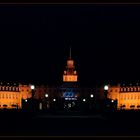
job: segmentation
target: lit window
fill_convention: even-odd
[[[124,95],[124,100],[126,100],[126,95]]]
[[[129,94],[128,96],[128,101],[129,99]]]
[[[128,87],[127,89],[128,93],[130,90]]]
[[[133,99],[133,95],[131,95],[131,99]]]

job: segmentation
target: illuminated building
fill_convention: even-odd
[[[69,60],[68,58],[67,63],[66,70],[64,70],[63,79],[63,83],[60,87],[60,95],[61,97],[64,101],[64,108],[71,108],[75,107],[77,100],[79,96],[79,87],[77,81],[78,83],[78,77],[76,69],[75,71],[74,60],[72,60],[71,55],[71,49],[70,47],[70,51]]]
[[[22,107],[22,99],[25,100],[31,97],[31,90],[29,85],[23,85],[15,83],[13,84],[9,83],[11,84],[7,83],[1,83],[0,86],[0,106],[1,110],[3,108],[11,109],[16,108],[21,109]]]
[[[71,58],[71,47],[70,49],[70,55],[68,61],[67,59],[67,64],[65,72],[64,70],[63,78],[63,82],[77,82],[77,76],[78,78],[77,73],[75,69],[74,62]]]
[[[110,86],[108,92],[108,98],[115,100],[117,100],[117,108],[120,109],[125,109],[127,110],[132,109],[137,110],[135,109],[140,109],[140,86],[137,85],[135,86],[130,85],[128,86],[118,84],[117,86]]]

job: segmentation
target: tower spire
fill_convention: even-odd
[[[70,60],[71,58],[71,46],[70,48]]]

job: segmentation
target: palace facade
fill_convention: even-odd
[[[125,110],[133,109],[135,110],[140,109],[140,85],[137,84],[136,86],[129,85],[129,86],[122,85],[118,84],[117,86],[109,86],[108,94],[108,98],[115,100],[117,100],[117,109],[127,109]]]
[[[52,106],[57,103],[57,106],[61,105],[62,108],[74,108],[77,106],[81,106],[84,104],[88,104],[88,106],[95,107],[98,103],[98,101],[103,101],[106,97],[107,94],[107,98],[111,100],[109,101],[117,101],[117,109],[140,109],[140,85],[132,86],[133,85],[126,86],[118,84],[119,85],[113,86],[110,85],[108,90],[106,94],[105,93],[104,89],[101,87],[91,87],[81,88],[78,83],[78,76],[77,72],[75,68],[74,61],[71,56],[71,50],[70,48],[70,53],[69,58],[68,58],[66,67],[63,74],[63,83],[62,85],[54,86],[43,85],[39,86],[40,85],[35,85],[35,89],[31,89],[31,84],[27,84],[27,85],[19,83],[0,83],[0,109],[5,109],[3,108],[12,109],[21,109],[25,107],[28,108],[32,103],[33,99],[37,101],[38,103],[37,108],[42,109],[46,109],[51,107],[49,106]]]

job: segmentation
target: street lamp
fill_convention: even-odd
[[[34,92],[35,87],[36,86],[32,85],[30,87],[32,91],[31,90],[32,94],[32,98],[33,98],[35,93]]]
[[[114,101],[115,100],[111,100],[112,104]]]
[[[54,103],[56,100],[57,99],[53,99]]]
[[[107,98],[107,97],[109,86],[107,85],[104,86],[104,92],[106,100]]]
[[[105,85],[104,88],[105,92],[106,91],[109,89],[108,85]]]
[[[48,96],[48,94],[45,94],[46,99]]]
[[[30,86],[33,91],[35,88],[35,87],[36,86],[32,85]]]
[[[89,96],[92,98],[95,96],[92,94]]]
[[[87,99],[83,99],[83,102],[87,101],[85,100]]]

